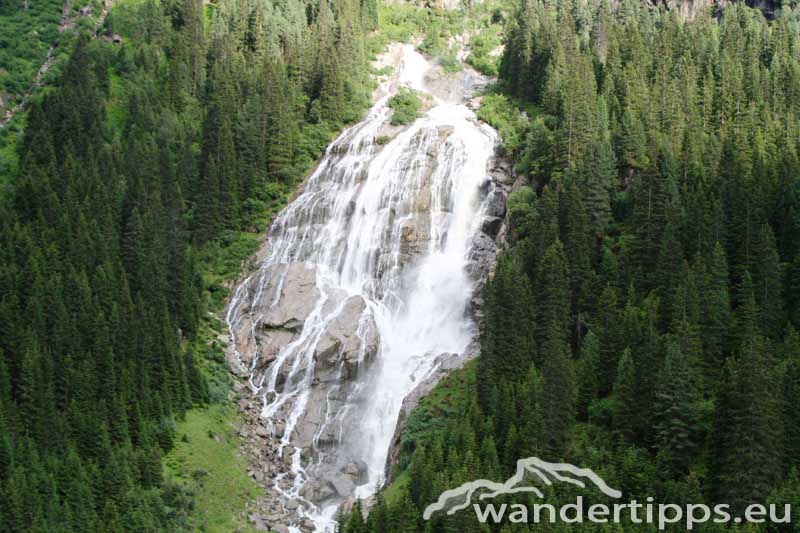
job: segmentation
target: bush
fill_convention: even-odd
[[[530,186],[523,186],[510,194],[507,199],[507,207],[512,228],[517,232],[517,237],[521,239],[527,236],[523,231],[531,226],[536,216],[535,207],[537,198],[536,193]]]
[[[469,42],[470,55],[467,57],[466,62],[482,73],[489,76],[496,76],[498,73],[498,57],[491,57],[491,53],[500,43],[500,39],[497,27],[494,26],[476,35],[472,36]]]
[[[393,125],[405,125],[410,123],[420,116],[420,111],[422,106],[422,102],[417,94],[414,90],[407,88],[401,88],[398,93],[391,97],[388,102],[389,107],[394,110],[390,123]]]
[[[485,96],[482,100],[480,108],[477,113],[478,118],[488,123],[498,131],[503,143],[504,149],[509,152],[513,152],[520,147],[524,131],[527,125],[528,120],[522,116],[516,105],[503,94],[491,94]]]
[[[498,76],[498,64],[497,59],[487,55],[477,55],[474,52],[467,57],[466,62],[478,71],[487,76]]]

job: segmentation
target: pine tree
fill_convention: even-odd
[[[568,348],[559,331],[557,321],[552,321],[545,342],[540,353],[543,382],[542,405],[545,433],[544,451],[553,459],[561,457],[566,447],[568,434],[575,417],[575,387],[573,370]]]
[[[794,465],[800,464],[800,427],[796,407],[800,401],[800,335],[791,327],[784,341],[784,352],[786,359],[786,366],[784,374],[782,414],[783,419],[785,464],[787,465],[787,469]]]
[[[664,228],[658,257],[656,275],[654,280],[659,292],[661,306],[659,316],[664,324],[668,324],[672,319],[675,303],[675,297],[676,289],[688,274],[688,266],[685,262],[682,246],[677,237],[679,229],[674,221],[670,220]]]
[[[568,272],[568,266],[563,245],[557,238],[549,247],[543,256],[536,287],[537,297],[537,314],[536,318],[537,332],[536,342],[542,347],[548,340],[550,334],[557,334],[557,341],[561,344],[567,337],[568,327],[570,320],[570,304]]]
[[[666,356],[657,387],[653,414],[655,422],[656,441],[660,450],[668,454],[674,473],[680,474],[686,471],[701,441],[700,429],[702,410],[700,403],[702,398],[699,387],[699,377],[691,357],[682,350],[678,341],[670,339],[667,344]]]
[[[367,527],[362,514],[360,501],[356,501],[350,514],[348,519],[344,525],[344,530],[348,533],[366,533]]]
[[[728,288],[728,273],[727,262],[724,250],[718,241],[706,263],[706,278],[702,284],[700,325],[702,336],[706,367],[713,374],[721,368],[722,358],[727,346],[727,333],[731,322],[730,299]]]
[[[400,533],[415,533],[420,530],[419,526],[421,514],[409,495],[408,491],[403,490],[399,496],[398,502],[391,509],[390,517],[391,531],[396,531]]]
[[[481,333],[482,352],[478,365],[478,373],[480,377],[478,383],[479,397],[483,406],[488,405],[490,392],[493,386],[504,381],[518,378],[520,368],[527,368],[532,360],[534,343],[531,333],[533,305],[531,299],[531,289],[527,278],[521,271],[520,261],[516,257],[504,256],[499,260],[494,277],[487,282],[484,292],[484,314]]]
[[[617,305],[617,295],[613,287],[607,286],[600,295],[597,306],[597,319],[591,323],[596,332],[599,343],[598,358],[597,390],[600,397],[606,397],[612,390],[618,364],[618,359],[624,349],[621,344],[620,315]]]
[[[758,334],[746,339],[726,368],[717,402],[714,432],[717,440],[714,452],[714,462],[715,496],[721,501],[730,502],[733,509],[739,510],[750,503],[765,498],[774,484],[780,477],[783,439],[782,440],[778,398],[780,391],[765,339]]]
[[[639,423],[638,400],[635,393],[637,387],[636,381],[635,368],[630,349],[626,348],[619,360],[614,388],[613,421],[614,427],[627,441],[632,441],[638,432]]]
[[[626,107],[622,117],[621,152],[621,159],[623,164],[633,169],[646,169],[649,165],[649,159],[647,155],[647,140],[644,126],[637,114],[631,107]]]
[[[599,341],[597,336],[591,329],[583,340],[584,344],[581,348],[580,357],[578,367],[578,389],[576,403],[576,418],[580,421],[586,421],[588,418],[588,410],[590,405],[598,396],[598,363],[600,355]]]
[[[587,208],[591,218],[592,228],[597,234],[605,232],[611,220],[610,193],[615,185],[616,171],[616,162],[610,143],[606,139],[590,144],[583,153],[576,169],[576,179],[584,195]]]
[[[545,435],[543,402],[543,380],[535,365],[530,365],[526,378],[519,390],[519,399],[517,411],[522,417],[520,421],[521,434],[519,441],[519,454],[522,458],[540,454],[546,439]]]
[[[784,325],[784,320],[782,290],[782,282],[783,274],[775,244],[775,240],[771,227],[765,223],[760,226],[759,233],[754,243],[753,258],[753,280],[757,303],[762,311],[760,324],[761,330],[772,337],[776,337],[782,332]]]

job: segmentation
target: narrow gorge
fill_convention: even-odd
[[[494,262],[511,178],[507,165],[497,157],[498,135],[491,127],[478,121],[469,105],[476,92],[490,81],[471,69],[449,74],[427,60],[410,45],[395,45],[379,61],[394,68],[376,91],[373,106],[364,120],[347,129],[334,141],[297,196],[273,223],[258,258],[258,268],[235,289],[226,316],[232,340],[229,352],[230,363],[249,385],[250,400],[242,400],[260,444],[258,474],[267,490],[263,522],[274,529],[297,531],[333,531],[339,505],[374,493],[385,481],[387,457],[404,399],[476,354],[478,290]],[[392,126],[389,99],[403,86],[418,92],[425,102],[423,114],[409,126]]]

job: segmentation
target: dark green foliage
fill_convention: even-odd
[[[749,503],[764,500],[782,476],[781,459],[783,455],[783,426],[780,416],[781,387],[767,347],[767,341],[758,334],[744,342],[736,354],[727,362],[717,403],[714,432],[714,458],[713,463],[714,493],[719,501],[731,502],[737,509],[741,509]]]
[[[478,363],[481,374],[492,375],[491,379],[479,381],[478,386],[482,404],[487,405],[493,393],[491,388],[493,384],[511,380],[518,376],[519,368],[527,368],[534,359],[534,342],[532,331],[534,320],[531,288],[530,283],[521,271],[520,260],[510,255],[499,259],[494,277],[485,287],[484,320],[483,335],[481,340],[482,356]]]
[[[613,425],[627,440],[632,440],[636,434],[639,423],[639,409],[638,400],[635,395],[636,391],[636,377],[634,364],[630,349],[626,349],[619,361],[616,380],[614,386]]]
[[[700,425],[702,420],[701,393],[698,374],[691,357],[676,340],[669,340],[663,368],[660,374],[653,405],[654,428],[656,432],[655,441],[659,451],[671,461],[674,473],[681,474],[686,471],[702,443]]]

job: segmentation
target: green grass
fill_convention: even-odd
[[[410,484],[411,478],[410,472],[408,470],[404,470],[392,483],[392,484],[385,488],[382,493],[384,500],[389,506],[393,506],[397,504],[404,491],[408,489]]]
[[[186,485],[195,493],[196,508],[193,517],[199,530],[211,532],[256,531],[249,525],[246,510],[248,505],[258,497],[260,491],[256,484],[246,473],[246,462],[238,451],[239,437],[234,427],[239,415],[235,406],[216,404],[203,409],[193,409],[187,413],[184,420],[178,424],[176,444],[164,460],[167,477]]]
[[[127,86],[118,73],[112,70],[109,75],[109,97],[106,104],[106,113],[112,129],[116,131],[121,131],[125,122],[127,115],[127,105],[129,97]]]

